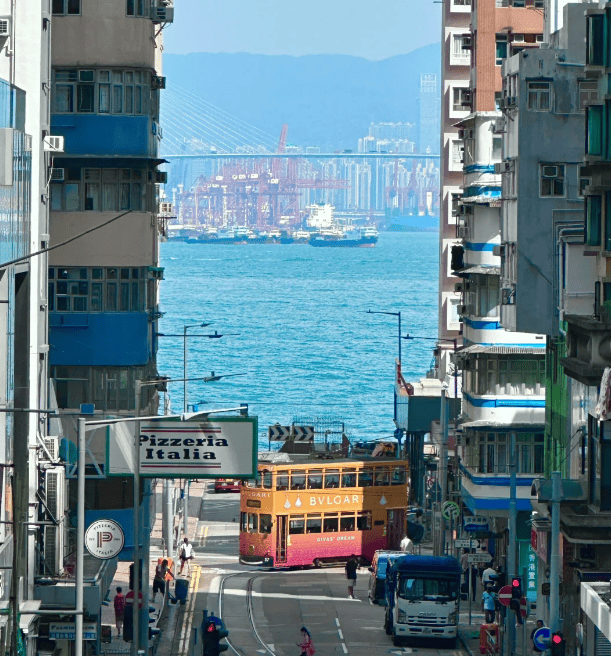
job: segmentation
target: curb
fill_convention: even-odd
[[[459,629],[457,632],[457,635],[460,642],[466,651],[468,652],[469,656],[476,656],[476,654],[474,653],[469,644],[469,640],[464,636],[463,631]],[[478,652],[477,656],[479,656]]]

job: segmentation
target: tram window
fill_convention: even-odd
[[[258,515],[254,513],[249,513],[248,516],[248,532],[250,533],[254,533],[258,532]]]
[[[288,490],[289,483],[289,479],[288,472],[278,472],[276,480],[276,490]]]
[[[289,533],[294,535],[297,534],[304,534],[305,528],[305,521],[303,515],[296,515],[291,517],[289,521]]]
[[[265,470],[261,471],[262,477],[262,487],[267,489],[271,489],[272,487],[272,475],[271,471]]]
[[[308,480],[307,485],[308,489],[322,489],[323,485],[323,477],[322,470],[309,470],[308,475]]]
[[[391,485],[404,485],[406,482],[406,476],[405,467],[400,466],[393,468],[391,478]]]
[[[339,488],[339,482],[340,478],[339,474],[339,470],[325,470],[325,481],[324,486],[326,489],[330,489]]]
[[[241,518],[240,529],[242,532],[246,532],[248,528],[248,513],[244,512],[241,513]]]
[[[305,471],[301,470],[296,470],[291,472],[291,490],[301,490],[305,489],[305,482],[306,478],[305,475]]]
[[[362,511],[357,513],[357,530],[361,531],[366,530],[371,530],[371,512],[366,511]]]
[[[354,513],[341,513],[340,522],[340,531],[344,532],[349,531],[355,531],[355,517]]]
[[[262,533],[267,534],[271,533],[272,527],[272,518],[270,514],[260,514],[259,532]]]
[[[323,532],[338,532],[338,522],[339,518],[337,514],[333,515],[325,515],[323,522]]]
[[[356,469],[343,469],[342,472],[342,488],[352,488],[356,487],[357,479]]]
[[[389,471],[386,469],[376,469],[375,471],[374,482],[375,486],[389,486]]]
[[[358,480],[358,487],[368,487],[373,485],[373,473],[371,469],[364,469],[359,471]]]
[[[307,518],[306,529],[306,533],[310,534],[311,533],[322,533],[322,520],[321,515],[308,515]]]

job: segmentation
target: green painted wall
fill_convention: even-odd
[[[544,476],[549,479],[552,471],[560,471],[564,477],[568,477],[568,458],[566,458],[566,445],[569,441],[568,422],[570,403],[568,392],[568,380],[559,361],[566,356],[566,341],[562,335],[558,338],[548,338],[546,353],[546,416],[545,439],[545,469]]]

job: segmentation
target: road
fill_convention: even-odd
[[[181,608],[176,631],[181,634],[173,642],[171,656],[189,656],[201,654],[201,635],[194,647],[194,629],[200,626],[204,607],[222,617],[229,631],[230,654],[242,656],[295,656],[299,654],[300,628],[304,625],[310,630],[318,655],[325,656],[349,654],[355,656],[372,656],[418,652],[418,656],[467,656],[462,649],[438,649],[426,643],[403,648],[395,648],[383,629],[383,608],[369,604],[367,596],[368,571],[364,568],[359,574],[355,591],[356,600],[350,600],[342,567],[313,570],[267,572],[240,565],[238,559],[239,495],[230,493],[214,494],[210,485],[200,504],[197,529],[194,539],[197,567],[190,580],[197,576],[197,595],[192,595],[187,606]]]

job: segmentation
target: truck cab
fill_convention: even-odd
[[[430,638],[451,647],[455,647],[459,615],[459,607],[461,568],[458,560],[452,557],[443,557],[404,555],[389,560],[386,572],[386,600],[385,629],[387,634],[392,636],[394,644],[398,646],[409,638]]]

